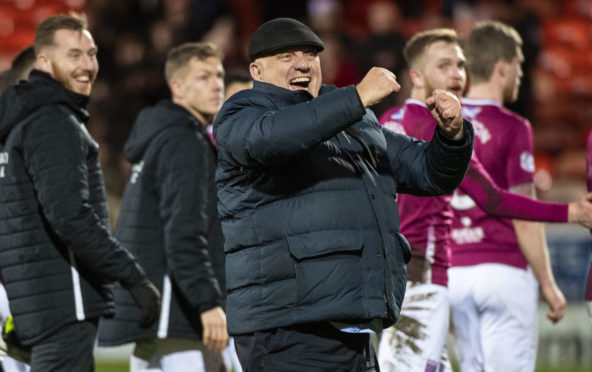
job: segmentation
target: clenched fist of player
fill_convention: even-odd
[[[436,89],[431,96],[426,99],[426,104],[431,112],[432,115],[440,127],[449,138],[454,139],[461,139],[463,136],[463,120],[460,102],[457,97],[453,94],[444,90]]]

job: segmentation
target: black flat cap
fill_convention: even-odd
[[[285,48],[299,46],[311,46],[317,48],[319,52],[324,50],[324,44],[316,34],[306,25],[294,19],[288,18],[276,18],[261,25],[252,35],[250,39],[248,51],[249,57],[251,62],[258,58],[271,55],[280,50]]]

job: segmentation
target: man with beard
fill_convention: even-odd
[[[98,69],[97,48],[82,16],[72,15],[58,15],[46,19],[38,26],[34,45],[37,63],[28,80],[9,88],[0,98],[0,238],[0,272],[8,297],[19,342],[31,350],[31,372],[56,370],[69,371],[94,371],[93,350],[99,316],[113,316],[114,305],[107,283],[118,281],[129,291],[142,310],[141,325],[147,327],[157,319],[160,296],[132,255],[110,236],[103,178],[98,159],[98,147],[84,127],[89,115],[85,109]]]
[[[399,321],[392,327],[383,331],[378,352],[379,363],[383,371],[411,370],[415,371],[442,370],[450,369],[444,346],[449,324],[449,307],[447,270],[450,264],[450,228],[452,221],[451,194],[428,198],[402,194],[398,196],[401,219],[401,230],[410,242],[413,258],[408,265],[407,290]],[[404,54],[410,69],[410,79],[412,83],[411,97],[401,106],[390,109],[378,121],[393,131],[424,140],[430,140],[436,125],[424,101],[436,89],[448,90],[460,99],[466,85],[465,58],[454,30],[441,28],[421,32],[413,36],[405,45]],[[473,156],[466,176],[458,189],[473,198],[477,205],[493,217],[506,217],[557,222],[578,222],[587,227],[592,226],[592,204],[584,198],[579,202],[566,205],[539,202],[504,190],[496,185],[475,156]]]
[[[217,157],[215,149],[206,131],[206,125],[211,123],[222,104],[224,91],[224,73],[221,51],[212,43],[186,43],[171,50],[166,61],[165,74],[172,97],[140,112],[125,146],[125,156],[133,164],[131,176],[125,191],[115,236],[136,255],[150,278],[162,290],[163,298],[159,322],[150,328],[139,328],[136,321],[141,315],[127,291],[120,287],[115,290],[116,318],[101,321],[99,341],[104,347],[131,342],[136,342],[129,371],[209,371],[220,370],[221,359],[220,354],[227,344],[226,317],[222,308],[224,289],[224,257],[222,233],[216,207],[216,187],[214,181]]]
[[[373,67],[358,85],[341,88],[322,84],[319,54],[324,48],[323,42],[305,25],[290,18],[278,18],[261,25],[251,37],[249,45],[250,73],[254,80],[253,89],[240,91],[225,102],[214,124],[214,135],[219,147],[219,160],[216,178],[218,189],[218,209],[225,237],[228,329],[235,338],[237,353],[245,371],[378,371],[369,335],[393,324],[397,319],[405,291],[406,267],[410,252],[407,240],[399,233],[396,191],[425,195],[439,195],[451,192],[462,180],[471,155],[472,130],[470,123],[462,120],[458,98],[448,92],[437,91],[425,100],[438,124],[431,142],[415,140],[380,127],[369,107],[400,88],[393,73],[380,67]]]
[[[537,324],[538,282],[543,297],[549,306],[547,317],[555,323],[564,316],[566,300],[556,284],[551,270],[543,226],[539,223],[502,218],[494,219],[465,195],[455,195],[452,201],[454,216],[452,228],[452,249],[449,287],[453,318],[460,354],[460,366],[463,371],[533,371],[535,366],[537,337]],[[465,45],[467,68],[471,83],[467,98],[463,99],[463,113],[471,119],[475,127],[475,154],[495,182],[503,188],[517,193],[534,197],[533,173],[534,169],[532,128],[526,119],[504,108],[503,103],[516,100],[522,74],[521,66],[523,59],[521,38],[515,29],[499,22],[488,21],[478,23],[470,34]]]

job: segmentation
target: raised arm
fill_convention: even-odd
[[[487,172],[477,158],[473,156],[466,175],[459,189],[472,198],[478,206],[492,216],[544,222],[569,222],[578,223],[587,228],[592,228],[592,204],[590,200],[592,194],[587,194],[578,201],[567,204],[552,203],[540,201],[518,194],[509,192],[499,187]]]
[[[335,89],[312,99],[299,102],[298,95],[308,94],[304,92],[297,93],[256,81],[254,90],[240,92],[223,105],[214,125],[214,136],[220,148],[228,153],[241,165],[257,167],[278,165],[286,162],[303,151],[331,138],[341,131],[354,124],[363,117],[367,106],[377,102],[394,91],[400,88],[391,72],[384,69],[372,68],[357,87],[353,86]],[[295,102],[291,105],[277,106],[276,99]],[[264,89],[273,93],[263,93]]]
[[[271,95],[256,91],[240,92],[224,104],[214,124],[214,136],[220,149],[228,153],[241,165],[255,167],[281,165],[302,152],[326,140],[361,119],[365,112],[354,86],[336,89],[311,100],[284,107],[278,108]],[[291,93],[287,91],[280,93],[283,97]]]
[[[422,141],[400,134],[395,133],[387,129],[383,129],[387,142],[387,149],[392,168],[396,171],[398,183],[397,192],[423,196],[440,195],[450,193],[460,184],[467,170],[472,153],[473,137],[472,125],[463,119],[459,101],[454,96],[441,91],[437,91],[426,101],[431,108],[432,114],[438,123],[433,136],[430,142]]]

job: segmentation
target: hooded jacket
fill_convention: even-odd
[[[140,282],[144,277],[143,272],[132,257],[109,233],[103,177],[98,160],[98,146],[85,129],[88,114],[84,108],[89,98],[68,90],[44,72],[33,70],[30,80],[11,87],[0,97],[0,214],[0,274],[7,293],[18,337],[24,345],[32,345],[60,329],[63,325],[87,319],[113,315],[114,305],[106,283],[120,281],[128,288]]]
[[[338,88],[323,85],[317,98],[302,90],[293,91],[256,81],[253,89],[239,92],[224,103],[214,125],[214,135],[218,144],[219,162],[216,178],[218,189],[219,209],[225,241],[227,284],[227,318],[229,333],[234,335],[304,323],[328,321],[357,324],[381,320],[384,328],[396,322],[404,295],[406,282],[406,262],[410,256],[409,244],[400,232],[396,193],[403,192],[419,195],[437,195],[451,192],[462,180],[471,157],[473,135],[471,123],[464,121],[464,139],[457,141],[450,141],[437,129],[431,142],[420,141],[388,131],[380,126],[372,112],[364,109],[355,87]]]
[[[222,304],[222,290],[224,286],[223,238],[216,210],[216,193],[214,179],[217,156],[204,127],[192,114],[182,107],[166,100],[153,107],[142,110],[135,122],[130,136],[125,146],[125,155],[133,165],[131,175],[125,191],[115,235],[134,254],[145,269],[150,280],[158,287],[162,294],[162,304],[160,320],[149,329],[138,328],[139,310],[130,295],[119,286],[115,287],[116,313],[114,318],[100,321],[99,344],[107,346],[157,337],[200,339],[202,333],[200,313]]]

